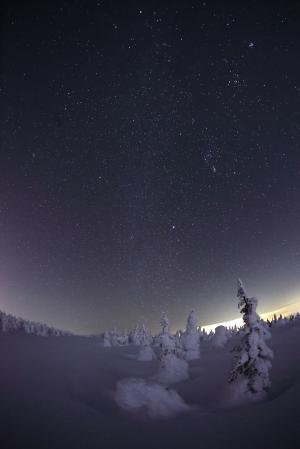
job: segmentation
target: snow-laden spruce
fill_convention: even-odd
[[[181,339],[183,350],[183,355],[185,359],[189,361],[199,359],[200,357],[200,335],[198,331],[198,319],[193,309],[188,316],[186,330],[182,336],[181,335]]]
[[[143,324],[141,328],[140,337],[140,346],[139,353],[137,359],[137,360],[142,361],[151,361],[156,359],[157,358],[151,346],[152,342],[153,342],[153,338],[149,329],[146,328],[144,324]]]
[[[160,335],[170,335],[171,333],[170,329],[170,325],[169,320],[165,312],[163,312],[161,316],[161,320],[160,322],[162,329],[162,331]]]
[[[188,379],[188,365],[186,361],[177,357],[176,352],[176,342],[175,337],[171,334],[170,329],[169,320],[164,313],[161,320],[162,332],[160,335],[160,345],[161,351],[159,359],[159,369],[156,378],[159,382],[165,385],[169,385],[178,382]]]
[[[233,387],[234,400],[238,401],[249,400],[254,400],[263,398],[270,385],[269,371],[272,365],[273,353],[267,345],[265,340],[270,337],[265,324],[256,312],[257,304],[257,298],[247,298],[245,290],[241,281],[239,279],[238,284],[238,291],[237,296],[239,301],[238,306],[243,315],[244,327],[242,336],[241,345],[236,348],[237,354],[235,365],[231,373],[229,380]]]
[[[145,324],[142,324],[139,330],[139,344],[142,345],[148,344],[152,344],[153,340],[153,338],[151,332],[148,328],[146,328]]]
[[[129,339],[130,343],[134,345],[140,345],[140,330],[138,325],[136,325],[134,329],[130,332]]]
[[[134,329],[130,332],[129,337],[129,342],[134,345],[139,346],[144,344],[145,343],[145,339],[151,339],[150,343],[152,343],[153,338],[149,329],[146,328],[144,324],[140,325],[136,325]]]
[[[126,331],[119,331],[115,328],[111,331],[105,331],[103,334],[103,347],[119,346],[123,346],[128,345],[128,335]]]

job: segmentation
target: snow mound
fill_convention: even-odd
[[[191,410],[193,408],[186,404],[176,391],[169,389],[167,389],[161,385],[154,382],[145,381],[144,379],[132,378],[127,378],[118,382],[115,395],[115,399],[118,405],[123,409],[135,413],[144,410],[149,417],[153,419],[158,418],[167,418]]]

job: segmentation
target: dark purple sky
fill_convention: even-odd
[[[300,289],[300,57],[300,2],[223,2],[82,1],[6,2],[1,21],[1,58],[0,245],[0,308],[22,316],[82,332],[96,332],[115,326],[130,327],[143,318],[150,326],[157,327],[161,311],[166,310],[175,326],[181,326],[190,308],[195,308],[202,324],[226,320],[236,316],[236,278],[241,277],[251,293],[260,299],[260,311],[267,311],[292,300]]]

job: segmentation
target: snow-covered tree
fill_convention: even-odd
[[[145,343],[147,339],[151,345],[153,342],[153,338],[149,329],[147,329],[144,324],[142,324],[136,325],[134,329],[130,332],[129,338],[129,342],[134,345],[138,346],[146,344]]]
[[[129,341],[128,334],[126,331],[122,331],[124,332],[119,332],[118,335],[118,344],[122,346],[128,345],[128,339]]]
[[[232,329],[231,334],[233,335],[237,335],[239,331],[239,329],[236,324],[235,324]]]
[[[177,357],[176,352],[176,344],[175,337],[171,334],[170,329],[169,321],[165,314],[163,314],[161,319],[162,331],[160,335],[160,345],[161,351],[159,359],[160,360],[158,373],[156,377],[159,382],[165,385],[171,384],[185,380],[189,377],[188,374],[188,365],[186,361],[181,359]]]
[[[241,343],[236,349],[237,353],[235,364],[230,376],[229,381],[234,387],[234,393],[238,400],[249,399],[255,400],[264,396],[270,385],[269,371],[272,365],[273,353],[267,345],[265,340],[270,337],[265,324],[260,318],[256,311],[258,300],[255,298],[248,298],[242,283],[239,279],[238,284],[238,291],[237,296],[239,301],[238,306],[243,317],[244,325]]]
[[[153,339],[153,338],[150,331],[143,323],[140,327],[138,335],[139,344],[142,345],[151,344]]]
[[[160,322],[162,329],[162,334],[165,334],[170,335],[170,327],[169,320],[165,312],[163,312],[161,316],[161,320]]]
[[[185,333],[181,337],[184,354],[184,358],[189,361],[201,358],[200,357],[200,335],[198,331],[198,322],[197,317],[193,309],[189,315],[187,320],[187,324]]]
[[[212,338],[212,345],[216,348],[223,348],[226,344],[228,340],[228,331],[225,326],[221,325],[215,328],[215,332],[213,337]]]
[[[107,331],[105,331],[103,335],[103,346],[106,347],[111,347],[111,342],[110,333]]]
[[[137,359],[137,360],[142,361],[151,361],[156,359],[157,358],[155,353],[152,348],[149,342],[145,342],[145,344],[140,346],[139,353]]]
[[[137,324],[134,329],[130,332],[129,340],[131,344],[136,345],[140,345],[140,332],[139,327]]]
[[[118,332],[116,328],[115,327],[111,333],[110,332],[111,345],[114,346],[119,346],[119,336]]]
[[[153,338],[150,331],[146,328],[144,324],[142,324],[139,335],[140,347],[140,348],[137,360],[142,361],[149,361],[154,360],[157,358],[155,353],[152,348],[151,345],[153,341]]]
[[[43,323],[36,322],[25,320],[22,318],[16,317],[7,313],[0,311],[0,332],[7,333],[23,333],[46,337],[55,336],[70,336],[71,334],[70,332],[61,330],[47,325]]]
[[[206,341],[208,337],[207,331],[203,328],[204,329],[199,329],[200,341],[200,342],[202,341]]]
[[[184,358],[184,351],[182,339],[182,331],[178,330],[175,335],[175,350],[176,356],[180,358]]]

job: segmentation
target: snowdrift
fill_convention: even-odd
[[[117,384],[116,394],[115,398],[120,407],[130,412],[144,412],[151,418],[164,418],[173,416],[193,409],[189,407],[178,394],[177,392],[172,389],[168,389],[157,383],[135,378],[122,379]]]

